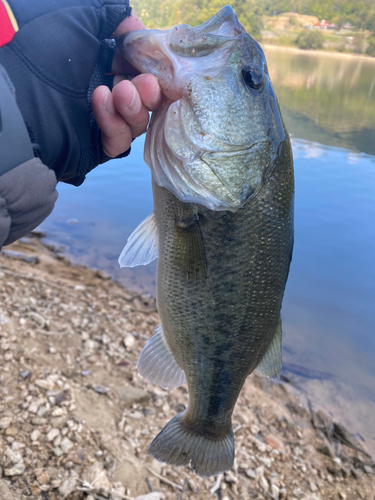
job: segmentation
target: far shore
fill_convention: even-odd
[[[334,51],[317,50],[307,49],[301,49],[297,47],[287,46],[283,46],[259,42],[264,50],[271,50],[275,49],[276,50],[293,52],[301,54],[302,53],[311,55],[328,56],[334,56],[346,58],[357,59],[363,59],[370,62],[375,64],[375,57],[372,57],[362,54],[345,53]]]

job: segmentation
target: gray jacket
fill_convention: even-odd
[[[0,159],[0,247],[9,244],[28,233],[45,219],[51,212],[58,196],[56,189],[57,182],[55,172],[44,165],[40,159],[35,156],[24,121],[16,103],[12,86],[4,70],[0,66],[0,149],[2,153]]]

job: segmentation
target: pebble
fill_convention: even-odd
[[[310,486],[310,490],[313,492],[316,492],[318,489],[317,485],[313,482],[311,481],[309,485]]]
[[[0,429],[7,429],[10,425],[12,421],[12,417],[3,417],[1,418],[0,419]]]
[[[158,492],[153,492],[148,494],[139,496],[136,497],[135,500],[161,500],[161,494]]]
[[[272,484],[271,487],[271,492],[270,494],[273,500],[279,500],[280,490],[275,484]]]
[[[265,477],[263,476],[261,476],[260,479],[260,484],[265,494],[266,493],[267,493],[269,489],[269,484]]]
[[[372,467],[368,465],[364,465],[364,471],[368,474],[374,474],[374,470],[373,467]]]
[[[70,439],[66,437],[65,437],[60,444],[60,447],[63,452],[63,453],[67,454],[74,446],[74,445]]]
[[[245,472],[248,477],[252,479],[256,479],[257,476],[255,471],[252,469],[247,469]]]
[[[55,429],[51,429],[46,436],[46,440],[49,442],[50,442],[54,441],[56,437],[60,435],[60,433],[59,429],[53,428]]]
[[[35,379],[34,385],[44,390],[50,390],[54,389],[55,383],[53,380],[37,379],[36,381]]]
[[[70,476],[61,482],[60,487],[59,485],[58,491],[60,495],[63,499],[66,499],[74,490],[77,484],[78,480],[78,475],[75,471],[71,471]]]
[[[56,457],[59,457],[63,455],[63,453],[62,449],[58,446],[54,448],[53,447],[53,452]]]
[[[108,392],[108,388],[105,387],[100,385],[98,385],[94,387],[94,391],[99,394],[107,394]]]
[[[20,462],[9,468],[5,468],[4,471],[4,475],[7,476],[14,476],[23,474],[23,473],[25,470],[25,465],[21,462]]]
[[[135,341],[134,336],[130,334],[128,334],[125,338],[123,342],[124,342],[125,347],[128,349],[130,349],[134,347]]]
[[[25,370],[21,372],[20,375],[22,379],[25,379],[29,377],[30,376],[30,372],[29,370]]]
[[[38,440],[41,435],[41,432],[37,429],[35,429],[30,435],[30,440],[34,442]]]
[[[42,328],[44,328],[46,324],[46,321],[44,317],[38,313],[34,312],[30,312],[29,314],[29,318],[36,323]]]
[[[264,453],[266,450],[266,444],[256,439],[257,440],[254,440],[256,447],[261,453]]]

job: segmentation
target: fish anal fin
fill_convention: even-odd
[[[149,455],[158,460],[172,465],[179,466],[186,465],[190,463],[195,473],[200,476],[206,477],[216,475],[226,471],[232,468],[234,459],[234,441],[232,429],[230,425],[227,433],[222,436],[216,438],[194,429],[192,425],[185,425],[184,420],[184,412],[173,418],[155,438],[149,447],[148,451]]]
[[[119,263],[120,267],[134,267],[140,265],[147,265],[158,257],[158,231],[154,212],[152,212],[133,232],[129,237],[125,246],[119,257]]]
[[[278,378],[280,374],[282,365],[282,329],[281,318],[279,318],[275,333],[271,343],[262,359],[256,368],[256,372],[257,371],[269,378]]]
[[[148,340],[139,357],[137,365],[139,374],[150,382],[165,388],[170,388],[182,386],[186,381],[185,374],[176,361],[166,342],[161,323],[157,328],[153,336]]]

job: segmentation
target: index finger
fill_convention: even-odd
[[[132,12],[130,16],[124,19],[116,29],[113,35],[115,39],[122,35],[131,31],[141,30],[145,30],[146,28],[142,21]]]

